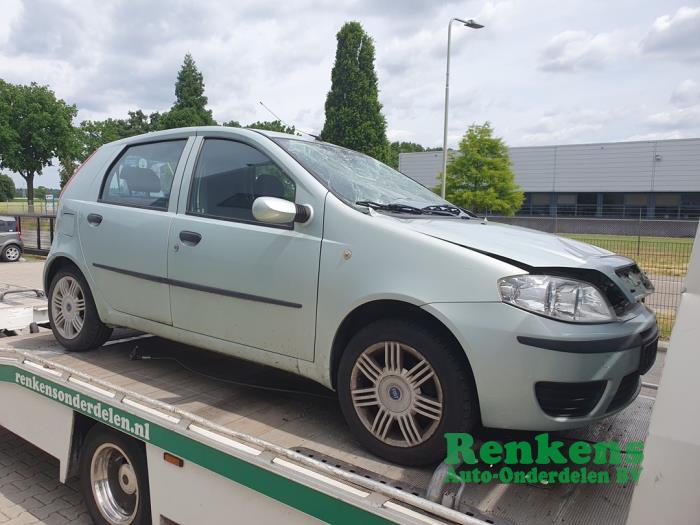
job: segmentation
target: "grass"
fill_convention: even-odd
[[[580,240],[634,259],[648,274],[682,277],[686,275],[688,262],[692,249],[694,238],[643,237],[610,235],[572,234],[561,234],[566,237]]]
[[[675,312],[671,313],[666,313],[656,312],[660,338],[666,340],[670,337],[671,332],[675,322]]]
[[[28,205],[26,199],[18,200],[17,199],[7,202],[0,202],[0,214],[10,215],[28,213]],[[45,202],[35,198],[34,207],[35,213],[43,214],[46,210]],[[54,213],[57,206],[57,200],[54,205]]]

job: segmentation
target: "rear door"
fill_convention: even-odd
[[[167,283],[167,261],[168,235],[176,207],[176,192],[172,189],[178,187],[193,138],[182,136],[172,139],[127,145],[105,172],[97,202],[85,202],[81,204],[79,216],[79,235],[88,270],[103,300],[117,311],[166,324],[171,324],[169,287]]]

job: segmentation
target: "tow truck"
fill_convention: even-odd
[[[445,485],[445,464],[432,468],[401,467],[379,459],[364,450],[349,436],[333,393],[305,380],[268,368],[174,343],[146,334],[116,330],[111,340],[97,350],[83,353],[65,353],[48,330],[0,339],[0,424],[60,460],[59,479],[63,482],[80,473],[85,500],[101,506],[110,523],[122,523],[124,502],[135,496],[150,499],[150,514],[140,521],[167,524],[226,523],[359,523],[441,524],[624,524],[629,516],[652,516],[643,507],[664,508],[664,502],[636,496],[630,513],[635,484],[473,484]],[[630,408],[586,428],[556,434],[561,440],[619,441],[645,440],[655,401],[657,378],[667,354],[645,379],[643,392]],[[143,465],[115,468],[118,489],[109,488],[110,464],[100,466],[94,455],[101,440],[141,452]],[[689,270],[689,300],[683,299],[676,330],[686,330],[697,315],[700,275],[700,257],[696,248]],[[674,500],[676,516],[685,516],[694,499],[678,497]],[[697,482],[697,470],[675,471],[674,478]],[[691,343],[681,338],[671,341],[671,356],[676,342],[679,354]],[[643,471],[641,486],[660,486]],[[654,462],[654,476],[664,475],[664,466]],[[516,436],[496,434],[491,438],[507,440]],[[136,494],[137,480],[143,488]]]

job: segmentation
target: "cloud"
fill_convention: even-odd
[[[651,29],[643,40],[640,45],[642,52],[661,56],[673,59],[680,59],[690,61],[700,61],[700,7],[681,7],[672,15],[667,14],[657,18],[654,22]]]
[[[390,141],[415,141],[415,134],[413,131],[400,129],[387,129],[387,136]]]
[[[518,145],[535,145],[558,144],[591,141],[595,140],[595,136],[610,122],[617,118],[621,118],[626,114],[624,110],[589,110],[559,108],[543,115],[533,123],[523,129]]]
[[[671,103],[678,107],[682,108],[692,106],[696,104],[700,104],[700,84],[691,79],[686,79],[677,86],[671,95],[670,99]]]
[[[600,68],[630,49],[629,44],[623,41],[618,34],[608,33],[593,34],[586,31],[567,30],[555,35],[541,52],[539,68],[544,71],[557,72],[575,71]]]
[[[661,140],[679,139],[688,138],[691,136],[686,133],[682,131],[676,130],[670,131],[659,131],[647,133],[631,135],[624,140],[631,141]]]
[[[646,120],[647,123],[655,127],[668,129],[696,128],[700,127],[700,104],[688,107],[659,112],[651,115]]]

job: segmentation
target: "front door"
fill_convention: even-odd
[[[95,284],[96,292],[102,295],[103,300],[117,311],[166,324],[171,324],[169,288],[167,281],[167,258],[169,230],[177,203],[172,203],[172,212],[168,211],[171,204],[170,194],[174,178],[183,170],[177,165],[184,165],[187,138],[175,140],[133,145],[125,149],[107,173],[97,202],[82,202],[79,211],[79,235],[88,270]]]
[[[294,201],[300,190],[292,179],[260,149],[246,143],[220,138],[208,138],[203,141],[189,187],[187,200],[185,212],[175,217],[171,231],[168,261],[168,275],[171,286],[171,306],[174,326],[223,340],[267,351],[308,360],[313,359],[317,288],[321,238],[320,224],[275,226],[255,221],[251,211],[252,201],[259,196],[272,196]],[[317,217],[322,217],[321,202],[317,207]]]

